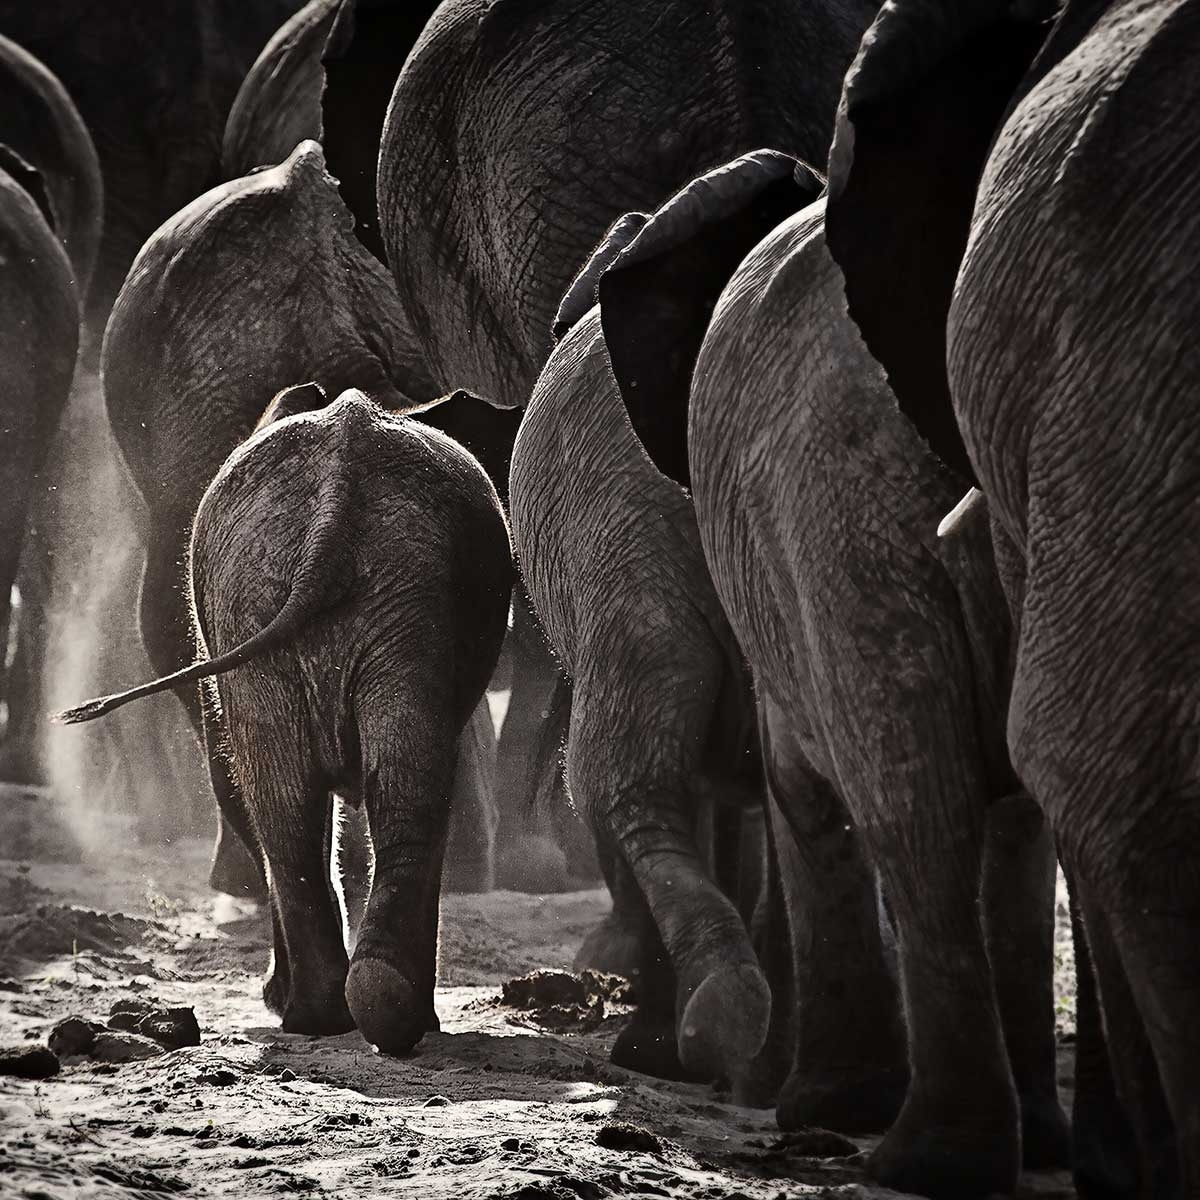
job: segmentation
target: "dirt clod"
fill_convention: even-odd
[[[169,1007],[148,999],[123,998],[113,1003],[108,1020],[109,1029],[136,1033],[152,1039],[170,1051],[200,1044],[200,1032],[194,1009],[190,1007]]]
[[[201,1041],[199,1025],[192,1007],[174,1007],[154,1011],[142,1018],[137,1027],[137,1032],[154,1039],[169,1050],[199,1045]]]
[[[91,1053],[97,1033],[103,1031],[103,1026],[79,1016],[72,1016],[60,1021],[54,1026],[48,1037],[48,1049],[59,1058],[75,1055]]]
[[[45,1047],[10,1046],[0,1048],[0,1075],[6,1075],[29,1079],[45,1079],[57,1074],[60,1068],[57,1056]]]
[[[141,1020],[153,1013],[154,1005],[146,1000],[134,998],[122,998],[112,1004],[107,1024],[112,1029],[136,1032]]]
[[[203,1073],[197,1076],[197,1083],[221,1087],[231,1086],[237,1082],[239,1077],[235,1072],[226,1068],[217,1068]]]
[[[589,970],[577,973],[555,970],[539,970],[502,983],[502,1004],[528,1012],[538,1024],[559,1031],[589,1032],[597,1028],[611,1013],[615,1006],[627,1006],[633,1002],[632,985],[622,977]]]
[[[774,1155],[797,1155],[815,1158],[835,1158],[850,1157],[859,1154],[859,1147],[850,1139],[831,1131],[814,1127],[788,1132],[768,1147],[768,1153]]]
[[[622,1122],[615,1122],[602,1126],[596,1136],[597,1144],[607,1149],[630,1152],[638,1152],[661,1154],[663,1149],[661,1141],[652,1133],[638,1126]]]
[[[152,1039],[136,1033],[109,1029],[96,1034],[91,1054],[93,1058],[109,1063],[123,1063],[143,1060],[159,1056],[165,1052],[162,1046]]]

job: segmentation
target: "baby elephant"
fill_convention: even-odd
[[[210,679],[204,726],[210,756],[227,753],[240,794],[217,795],[224,813],[265,866],[272,902],[273,957],[263,996],[289,1032],[333,1034],[358,1026],[368,1041],[391,1053],[407,1052],[438,1022],[433,1008],[440,880],[458,738],[484,692],[504,637],[513,572],[507,527],[496,493],[481,467],[460,445],[432,428],[385,411],[360,391],[348,391],[326,408],[321,388],[308,384],[279,393],[251,438],[230,456],[200,502],[190,548],[192,603],[203,660],[177,674],[60,714],[62,722],[88,721],[134,699],[194,679]],[[327,836],[332,793],[365,807],[375,862],[373,881],[352,961],[348,963],[340,919],[329,888]]]

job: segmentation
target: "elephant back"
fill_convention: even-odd
[[[21,181],[38,202],[48,223],[64,247],[72,263],[77,291],[86,295],[99,247],[103,215],[103,191],[99,162],[90,134],[62,84],[41,62],[12,41],[0,35],[0,141],[7,150],[9,174],[22,173]]]

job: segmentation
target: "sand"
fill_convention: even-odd
[[[261,912],[206,890],[208,843],[192,838],[170,846],[110,851],[87,863],[0,860],[0,1043],[43,1044],[55,1021],[74,1015],[102,1021],[117,1000],[136,998],[195,1008],[202,1044],[123,1065],[68,1058],[57,1076],[41,1081],[0,1078],[0,1196],[55,1197],[263,1196],[290,1193],[340,1197],[402,1196],[454,1200],[588,1200],[608,1196],[722,1200],[815,1196],[874,1198],[898,1194],[864,1184],[860,1158],[820,1136],[780,1136],[770,1111],[737,1107],[712,1087],[666,1083],[610,1066],[607,1052],[629,1010],[616,1000],[548,1018],[501,1004],[501,984],[536,968],[567,968],[584,933],[608,910],[603,890],[539,897],[504,892],[444,898],[437,1007],[443,1027],[403,1060],[379,1056],[355,1033],[329,1039],[283,1034],[259,996],[270,930]],[[1029,1177],[1022,1195],[1073,1196],[1065,1173]]]

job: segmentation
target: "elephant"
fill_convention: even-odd
[[[430,398],[434,391],[405,347],[408,338],[387,272],[358,243],[318,144],[304,141],[283,164],[220,186],[200,197],[159,230],[140,252],[113,310],[101,354],[105,404],[113,435],[146,509],[147,549],[139,602],[139,627],[153,670],[165,676],[191,661],[193,644],[183,586],[187,544],[198,503],[226,457],[252,432],[268,396],[278,387],[309,378],[334,394],[353,386],[402,406],[414,398]],[[239,894],[262,892],[256,871],[223,821],[214,864],[213,887]],[[196,731],[201,729],[200,697],[195,687],[178,689]],[[219,796],[229,783],[218,778],[213,787]]]
[[[287,388],[271,404],[258,431],[232,454],[205,493],[198,509],[190,551],[190,581],[202,661],[162,679],[59,715],[65,721],[90,720],[143,695],[200,679],[209,680],[204,732],[211,757],[225,757],[239,786],[221,794],[221,807],[246,843],[254,847],[270,881],[274,952],[263,996],[289,1033],[338,1034],[357,1026],[367,1041],[388,1053],[405,1053],[439,1023],[434,1009],[439,883],[449,815],[456,742],[483,695],[504,637],[513,571],[506,522],[495,491],[478,463],[451,439],[408,418],[387,413],[361,391],[346,391],[331,405],[318,385]],[[329,887],[325,833],[334,791],[365,808],[375,858],[369,897],[350,963]]]
[[[570,686],[557,699],[570,708],[565,766],[570,796],[596,834],[614,901],[614,918],[591,933],[576,962],[637,977],[640,1005],[611,1052],[614,1063],[660,1076],[735,1080],[765,1044],[772,1005],[743,911],[718,885],[701,852],[699,828],[714,805],[739,811],[762,802],[753,702],[747,674],[706,572],[691,504],[681,489],[652,465],[628,421],[612,378],[599,319],[585,283],[577,283],[559,310],[555,328],[563,335],[535,386],[514,447],[509,491],[513,539],[526,588]],[[586,280],[637,223],[629,220],[613,231],[581,276]]]
[[[74,270],[73,283],[79,296],[86,297],[99,246],[103,216],[103,190],[98,157],[87,128],[60,81],[41,62],[8,38],[0,36],[0,161],[9,175],[21,182],[34,197],[44,217],[63,245]]]
[[[394,85],[406,57],[437,5],[356,0],[310,0],[270,41],[240,87],[226,125],[222,155],[223,169],[230,178],[282,160],[302,137],[320,141],[343,198],[354,217],[356,237],[377,259],[386,262],[377,213],[376,178],[381,132]],[[497,758],[497,795],[502,811],[495,847],[498,884],[520,890],[559,891],[590,871],[588,837],[576,821],[549,828],[544,814],[529,807],[528,798],[536,786],[533,762],[545,707],[553,693],[555,667],[529,614],[526,598],[518,592],[505,659],[509,696]],[[455,402],[429,411],[424,418],[466,445],[488,470],[503,500],[507,500],[509,460],[521,413],[497,409],[461,390]]]
[[[427,368],[443,392],[459,386],[501,408],[523,408],[553,345],[550,324],[569,283],[612,221],[631,208],[650,212],[696,175],[758,145],[773,144],[814,162],[824,160],[842,77],[877,6],[869,0],[717,0],[699,10],[687,0],[649,7],[638,0],[616,0],[599,8],[588,0],[563,0],[551,18],[541,0],[446,0],[431,18],[400,72],[383,129],[378,171],[378,212],[384,248]]]
[[[31,532],[21,584],[30,611],[63,618],[54,637],[41,625],[28,629],[19,643],[11,681],[16,722],[5,742],[2,771],[7,779],[74,786],[60,775],[64,757],[49,739],[44,714],[63,686],[81,686],[62,662],[63,635],[78,652],[89,682],[111,669],[145,670],[137,646],[124,640],[122,623],[136,606],[135,576],[123,560],[137,556],[136,504],[106,433],[93,425],[92,391],[104,329],[114,299],[138,249],[162,221],[219,180],[220,134],[236,88],[270,34],[302,0],[184,0],[96,5],[86,0],[57,0],[53,3],[0,0],[0,33],[40,60],[59,80],[92,135],[105,194],[102,229],[85,297],[78,384],[44,471],[46,482],[31,511]],[[121,723],[123,741],[164,744],[177,733],[161,707],[148,704]],[[74,542],[80,528],[74,513],[113,503],[104,534],[115,549],[109,561],[94,563],[88,542]],[[181,774],[201,770],[201,764],[177,755],[175,763],[138,764],[138,789],[152,795],[176,788]],[[90,742],[86,775],[122,773],[129,757]]]
[[[437,0],[310,0],[276,31],[246,76],[229,111],[222,142],[222,169],[227,179],[241,176],[260,166],[278,164],[303,139],[320,141],[345,203],[355,217],[355,232],[362,244],[381,261],[385,261],[376,205],[376,177],[381,133],[390,98],[402,66],[437,5]]]
[[[34,491],[71,388],[79,343],[80,299],[75,283],[76,271],[33,194],[5,169],[4,148],[0,145],[0,357],[6,380],[3,420],[5,433],[1,468],[6,502],[0,515],[0,646],[7,648],[10,617],[10,599],[19,568]]]
[[[839,273],[824,248],[822,179],[790,156],[764,150],[744,157],[697,181],[656,214],[602,271],[597,287],[601,327],[629,418],[655,464],[690,492],[711,583],[753,674],[771,795],[794,832],[799,868],[794,908],[797,1011],[794,1067],[779,1099],[780,1124],[859,1129],[892,1124],[868,1168],[886,1186],[938,1197],[983,1196],[1013,1190],[1024,1153],[1026,1166],[1066,1165],[1069,1132],[1057,1098],[1052,980],[1055,849],[1040,813],[1015,779],[1003,741],[1010,626],[985,521],[973,520],[939,540],[937,523],[966,487],[905,419],[843,306]],[[875,873],[897,934],[899,974],[908,1034],[907,1061],[881,943]]]
[[[105,6],[101,12],[84,0],[65,0],[52,4],[30,4],[22,0],[0,0],[0,32],[39,59],[61,82],[86,124],[98,153],[105,195],[104,225],[86,310],[86,324],[98,344],[109,310],[138,249],[160,223],[219,180],[219,144],[224,121],[239,84],[271,33],[299,6],[299,0],[261,0],[251,5],[228,0],[187,0],[171,5],[137,4]]]
[[[1082,919],[1112,1070],[1090,1070],[1075,1098],[1075,1174],[1083,1195],[1191,1196],[1200,1191],[1200,1097],[1195,1086],[1200,983],[1194,949],[1200,921],[1200,889],[1184,857],[1196,824],[1199,613],[1187,600],[1200,585],[1196,396],[1200,169],[1192,81],[1200,64],[1200,6],[1189,0],[1078,2],[1054,6],[892,1],[881,11],[846,81],[830,163],[829,245],[843,272],[849,310],[906,405],[931,426],[954,432],[991,525],[1017,634],[1006,738],[1015,770],[1047,814]],[[897,168],[914,203],[895,204],[891,192]]]
[[[825,158],[843,74],[877,5],[870,0],[716,0],[712,3],[564,0],[551,11],[537,0],[446,0],[430,19],[399,75],[383,128],[377,178],[378,216],[383,243],[404,312],[438,394],[459,387],[502,409],[523,409],[554,345],[550,326],[568,285],[614,220],[629,209],[652,211],[697,174],[766,143],[817,162]],[[531,720],[519,733],[525,752],[502,729],[498,786],[502,798],[534,792],[537,755]],[[538,715],[549,699],[548,661],[543,657],[535,670],[513,670],[513,713]],[[513,623],[532,619],[518,597]],[[520,630],[525,643],[536,642],[537,630]]]
[[[16,294],[28,295],[36,273],[45,273],[47,338],[15,349],[18,359],[6,361],[19,380],[11,402],[15,407],[34,405],[14,419],[22,432],[8,446],[13,458],[7,490],[14,504],[3,548],[4,567],[0,582],[3,630],[8,630],[11,587],[19,580],[21,603],[14,663],[4,674],[4,696],[8,712],[0,768],[4,777],[35,781],[32,748],[44,713],[27,678],[32,644],[40,642],[51,550],[28,533],[36,522],[36,490],[67,401],[63,386],[69,389],[78,339],[78,315],[69,315],[86,294],[100,236],[103,202],[98,160],[88,132],[60,82],[39,61],[11,41],[0,36],[0,167],[7,181],[20,185],[35,203],[46,226],[56,235],[69,261],[71,300],[66,299],[58,257],[50,258],[22,205],[11,199],[13,235],[31,246],[31,267],[14,275],[8,338],[21,328],[28,334],[29,300],[17,302]],[[60,348],[49,339],[61,334]],[[24,569],[17,575],[24,550]],[[36,430],[27,425],[36,416]]]

